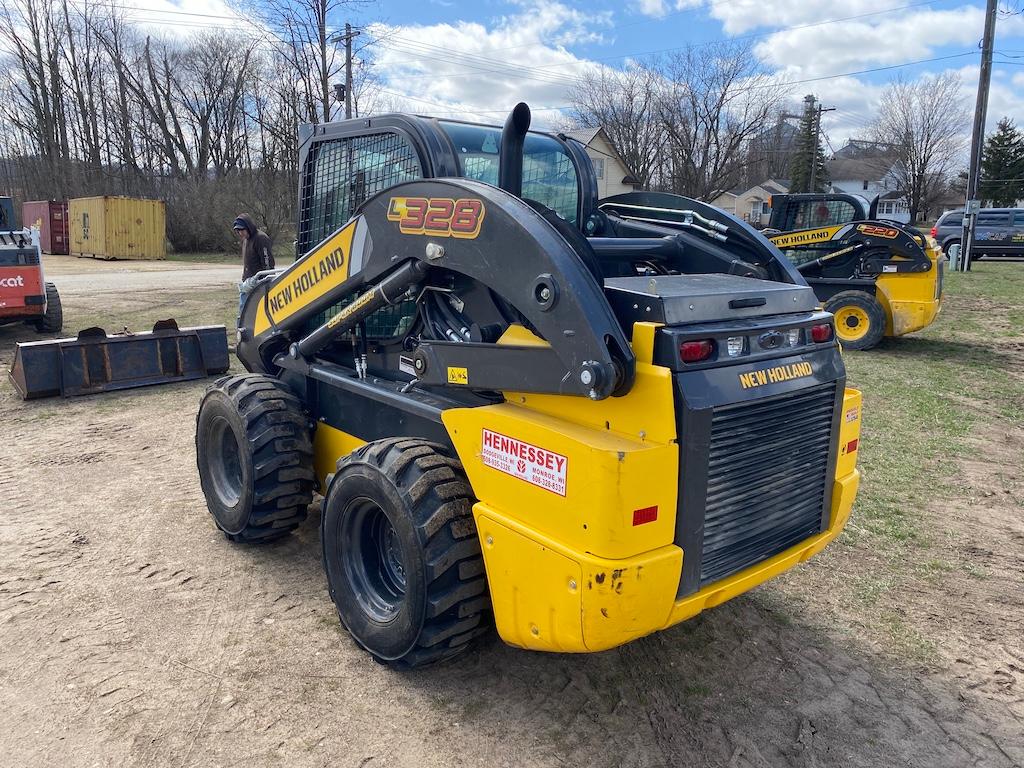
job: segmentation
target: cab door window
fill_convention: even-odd
[[[420,179],[424,176],[417,154],[409,142],[400,134],[390,132],[338,138],[317,143],[307,159],[307,165],[312,164],[311,172],[307,173],[300,203],[298,240],[300,253],[304,253],[330,235],[350,219],[355,210],[368,198],[389,187],[402,182]]]
[[[320,142],[311,151],[306,163],[312,163],[312,170],[306,175],[300,206],[298,241],[299,253],[305,253],[333,233],[350,219],[361,204],[374,195],[394,185],[423,178],[422,166],[412,145],[400,134],[389,132],[339,138]],[[365,320],[367,336],[382,340],[402,337],[408,329],[415,315],[415,302],[403,302],[397,305],[384,307]],[[348,297],[310,319],[306,329],[311,330],[323,324],[354,299]]]
[[[780,228],[784,231],[808,229],[835,226],[851,222],[856,219],[856,209],[850,202],[843,200],[791,201],[786,207],[784,219]]]

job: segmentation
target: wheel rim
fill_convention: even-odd
[[[228,420],[219,416],[214,422],[211,429],[210,448],[208,463],[214,492],[225,507],[233,507],[238,504],[242,494],[242,475],[241,448]]]
[[[866,311],[856,306],[845,306],[835,311],[835,321],[836,331],[841,341],[856,341],[862,339],[869,332],[870,319]]]
[[[383,509],[373,500],[364,497],[351,500],[349,509],[343,516],[344,523],[339,533],[345,572],[357,602],[364,613],[378,623],[387,623],[396,617],[400,611],[406,594],[406,570],[398,535]]]

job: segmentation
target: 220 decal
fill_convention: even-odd
[[[390,199],[387,215],[389,221],[398,222],[400,231],[404,234],[429,235],[470,239],[475,239],[478,235],[486,212],[482,201],[475,199],[425,198],[419,197],[394,197]]]

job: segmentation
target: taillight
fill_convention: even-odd
[[[937,238],[937,226],[933,226],[930,231],[930,237],[934,239]]]
[[[679,352],[682,362],[687,363],[699,362],[708,359],[711,355],[714,349],[714,344],[713,340],[707,339],[696,341],[685,341],[680,344]]]
[[[833,335],[833,330],[831,324],[821,324],[810,327],[811,337],[814,342],[823,343],[831,340]]]

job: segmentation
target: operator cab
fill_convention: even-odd
[[[644,291],[650,280],[683,275],[730,275],[798,286],[807,284],[770,242],[744,222],[712,206],[680,196],[657,193],[634,193],[598,200],[596,175],[583,145],[568,136],[523,130],[519,188],[511,191],[541,213],[578,254],[617,308],[625,303],[611,296],[625,290],[618,279],[642,278]],[[301,128],[300,133],[300,176],[297,256],[302,256],[348,221],[367,200],[396,184],[421,179],[460,177],[502,187],[503,127],[397,114]],[[366,334],[385,343],[403,338],[416,319],[417,302],[411,300],[379,310],[366,324]],[[513,308],[471,291],[468,297],[460,293],[473,310],[483,338],[489,339],[493,328],[506,326],[516,316]],[[333,305],[309,320],[308,329],[314,329],[341,308]],[[445,307],[432,299],[424,304],[428,316],[432,305],[440,327]],[[628,333],[633,318],[621,317]],[[710,288],[705,281],[699,290],[703,296]],[[731,283],[722,292],[736,289]]]

